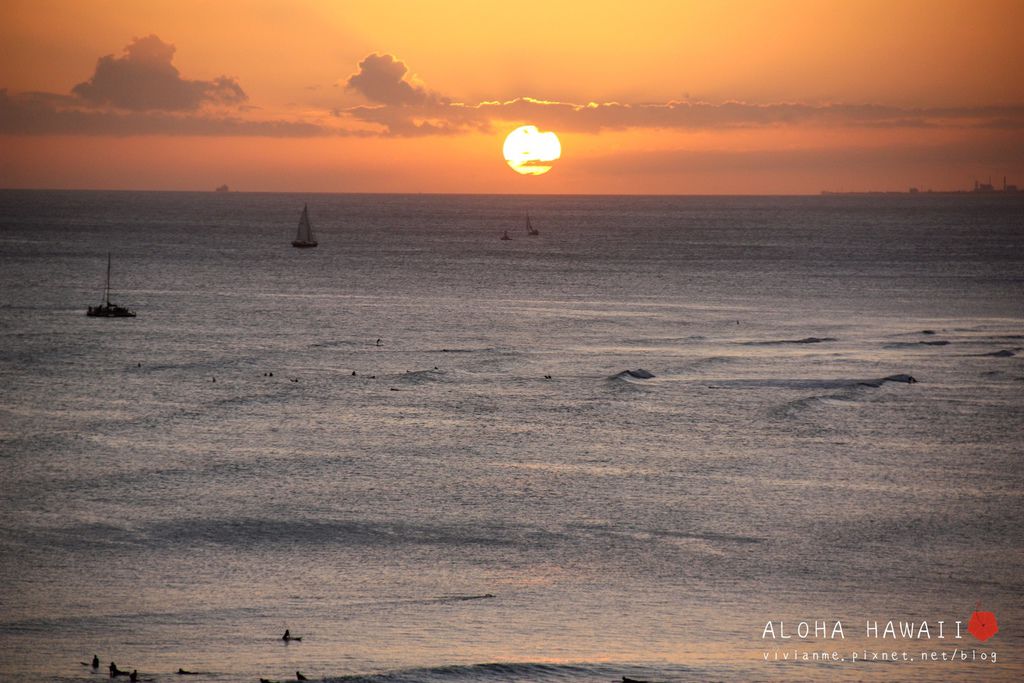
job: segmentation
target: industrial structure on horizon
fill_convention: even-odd
[[[910,187],[908,192],[879,190],[857,191],[833,191],[825,190],[821,191],[821,195],[852,195],[875,194],[990,194],[1014,194],[1022,192],[1015,184],[1007,184],[1007,176],[1003,176],[1002,188],[996,188],[990,176],[987,183],[982,183],[975,179],[973,189],[969,190],[921,190],[916,187]]]
[[[973,192],[996,192],[1001,191],[996,189],[993,185],[990,177],[988,183],[980,183],[975,179]],[[1003,180],[1002,192],[1017,192],[1018,190],[1016,185],[1007,185],[1006,175]]]

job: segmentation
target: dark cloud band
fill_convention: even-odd
[[[415,137],[494,131],[495,124],[528,122],[554,131],[594,133],[630,129],[675,130],[778,128],[801,126],[826,128],[975,129],[1006,132],[1024,130],[1024,105],[933,108],[911,108],[869,104],[748,103],[742,102],[592,103],[580,104],[521,97],[509,100],[461,103],[409,80],[407,65],[392,55],[373,53],[364,58],[345,83],[346,89],[365,98],[369,104],[336,109],[317,121],[259,120],[241,113],[247,97],[237,80],[223,76],[208,81],[184,79],[172,63],[175,47],[154,35],[132,41],[121,56],[101,56],[90,79],[75,86],[69,96],[50,93],[9,94],[0,89],[0,133],[19,135],[50,134],[121,135],[240,135],[273,137],[348,136]]]

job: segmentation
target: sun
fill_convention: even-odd
[[[541,175],[551,170],[552,162],[560,158],[561,154],[561,145],[556,133],[548,131],[542,132],[536,126],[530,125],[518,127],[507,135],[503,147],[503,154],[506,161],[511,168],[518,173],[526,175]]]

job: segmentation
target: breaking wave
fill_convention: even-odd
[[[812,336],[800,339],[786,340],[777,340],[755,341],[739,342],[743,345],[754,346],[781,345],[782,344],[811,344],[831,342],[835,342],[839,339],[832,337],[825,337],[821,338]]]
[[[1014,349],[1005,349],[986,353],[976,354],[972,354],[980,357],[1014,357],[1017,351],[1021,350],[1019,347]]]
[[[409,371],[398,375],[393,378],[398,381],[409,384],[420,384],[441,381],[445,378],[446,372],[435,367],[432,369],[428,369]]]
[[[429,683],[451,681],[499,681],[503,683],[519,683],[551,681],[621,681],[624,676],[637,680],[665,680],[664,673],[633,665],[618,665],[611,663],[554,664],[550,663],[482,663],[467,665],[453,665],[410,669],[363,675],[354,675],[323,678],[330,683]],[[684,673],[683,669],[673,673]]]
[[[788,417],[805,409],[834,402],[849,402],[854,400],[858,391],[864,388],[879,388],[888,383],[899,383],[910,384],[917,383],[916,378],[908,374],[896,374],[877,379],[857,380],[834,380],[827,385],[819,384],[821,388],[827,387],[838,391],[828,394],[807,396],[784,403],[771,411],[776,416]]]
[[[889,350],[912,348],[915,348],[921,346],[945,346],[950,344],[951,342],[944,340],[936,340],[932,341],[895,342],[883,345],[883,348]]]
[[[627,369],[609,377],[608,379],[612,380],[621,379],[619,380],[638,379],[642,380],[654,378],[656,376],[649,371],[641,368],[638,368],[634,370]]]

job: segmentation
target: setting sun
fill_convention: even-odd
[[[511,168],[518,173],[526,175],[541,175],[551,170],[552,162],[559,159],[561,155],[561,144],[555,132],[546,131],[542,132],[536,126],[528,125],[515,129],[506,137],[503,148],[503,154],[506,161]]]

